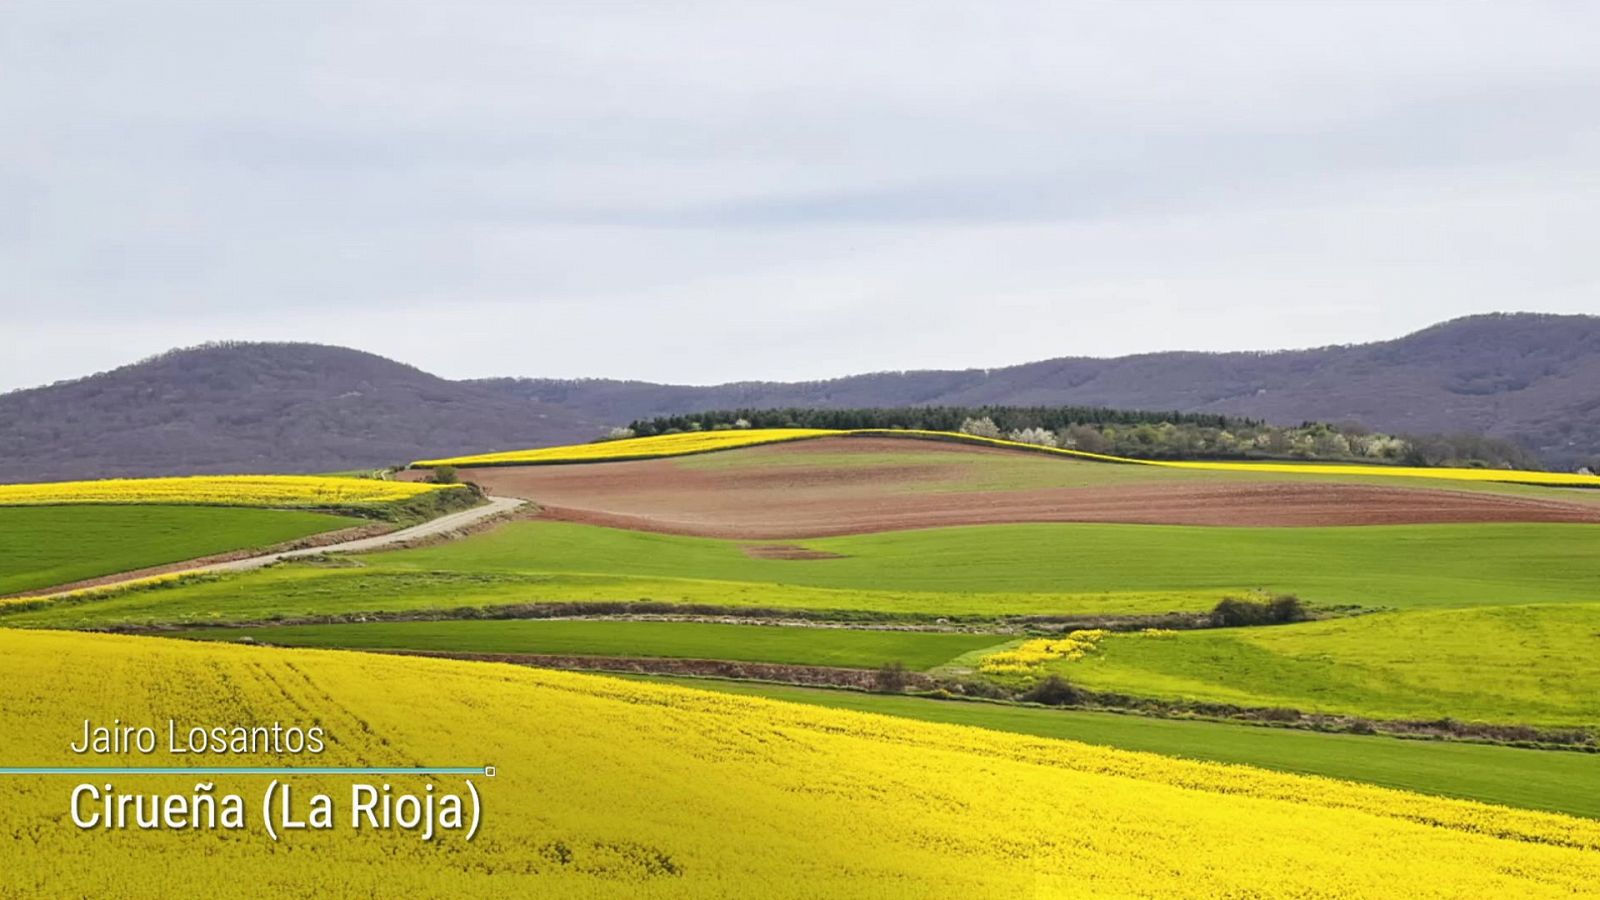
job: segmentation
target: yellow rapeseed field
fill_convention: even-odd
[[[985,655],[978,662],[979,671],[989,674],[1036,674],[1048,662],[1060,659],[1076,661],[1097,650],[1099,642],[1109,633],[1103,629],[1073,630],[1064,636],[1030,639],[1013,648]]]
[[[850,898],[1009,897],[1573,897],[1600,885],[1600,822],[1422,796],[1370,786],[666,686],[485,663],[186,643],[154,638],[0,630],[0,765],[83,765],[67,748],[86,718],[130,724],[321,724],[330,747],[313,761],[241,755],[226,763],[397,766],[495,764],[498,777],[475,779],[486,809],[481,831],[471,844],[454,832],[428,842],[407,831],[292,831],[273,844],[256,821],[240,831],[82,831],[67,818],[76,776],[8,776],[0,810],[0,896],[358,896]],[[192,792],[200,777],[100,776],[118,792]],[[266,776],[208,776],[217,793],[244,794],[254,816]],[[351,776],[294,776],[297,789],[348,796]],[[420,776],[367,779],[420,793]],[[464,791],[460,775],[435,778],[439,791]]]
[[[1462,481],[1497,482],[1558,486],[1600,487],[1600,476],[1573,473],[1482,468],[1375,466],[1353,464],[1200,461],[1149,461],[1149,464],[1168,467],[1243,472],[1264,472],[1321,475],[1370,475],[1442,479]]]
[[[1406,477],[1467,481],[1520,483],[1538,485],[1600,487],[1600,476],[1571,473],[1481,468],[1417,467],[1307,462],[1227,461],[1203,460],[1190,461],[1144,460],[1063,448],[1055,448],[957,433],[907,430],[880,432],[840,432],[854,434],[909,435],[965,441],[1112,463],[1132,464],[1171,468],[1256,473]]]
[[[442,466],[470,467],[475,466],[599,462],[678,456],[795,440],[844,434],[840,431],[824,429],[729,429],[718,431],[687,432],[607,441],[576,445],[489,453],[413,462],[412,467],[427,468]]]
[[[113,583],[17,597],[0,597],[0,607],[24,605],[38,605],[44,602],[79,601],[152,588],[169,586],[213,576],[194,570],[180,570],[124,580]]]
[[[457,485],[448,486],[394,481],[323,476],[265,475],[227,475],[156,478],[123,479],[27,484],[0,484],[0,506],[71,504],[189,504],[266,507],[342,507],[371,505],[405,500],[439,489],[464,489]]]
[[[1478,468],[1420,467],[1324,463],[1143,460],[1062,448],[1056,448],[961,433],[920,430],[738,429],[719,431],[692,432],[574,445],[416,461],[413,467],[519,465],[600,462],[669,457],[803,439],[845,436],[903,437],[973,443],[1102,462],[1183,469],[1324,476],[1379,476],[1600,488],[1600,476],[1571,473]]]

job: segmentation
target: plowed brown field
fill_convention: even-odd
[[[540,504],[552,518],[640,530],[737,539],[801,538],[942,526],[1030,522],[1098,522],[1234,526],[1299,526],[1505,522],[1600,523],[1600,505],[1489,493],[1301,479],[1254,480],[1112,464],[1074,462],[1006,450],[886,439],[831,438],[733,451],[706,457],[579,465],[481,468],[462,473],[494,495],[526,498]]]

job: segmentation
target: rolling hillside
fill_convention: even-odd
[[[260,473],[333,471],[405,462],[424,450],[588,440],[603,426],[577,413],[471,384],[449,381],[373,354],[313,344],[225,344],[182,350],[83,379],[0,395],[0,451],[8,463],[0,482],[126,476],[240,472]]]
[[[0,480],[14,481],[112,475],[338,470],[462,452],[580,442],[634,418],[728,407],[857,407],[906,405],[1065,404],[1228,413],[1283,423],[1354,420],[1381,430],[1416,433],[1469,432],[1516,439],[1539,453],[1550,465],[1569,467],[1600,458],[1600,330],[1600,317],[1520,314],[1462,318],[1390,342],[1270,353],[1158,353],[1112,359],[1064,358],[990,370],[886,372],[795,384],[754,382],[702,387],[605,380],[496,379],[453,382],[365,352],[309,344],[228,344],[183,350],[86,378],[0,396],[0,452],[9,461]]]
[[[1569,466],[1600,457],[1600,398],[1591,387],[1600,382],[1600,317],[1516,314],[1467,317],[1386,342],[1277,352],[1152,353],[1112,359],[1062,358],[988,370],[881,373],[793,385],[756,382],[697,388],[610,381],[507,380],[487,382],[498,389],[614,421],[696,410],[742,407],[862,407],[918,405],[1077,405],[1232,414],[1284,424],[1306,420],[1355,421],[1383,431],[1413,433],[1475,433],[1518,440],[1553,465]]]

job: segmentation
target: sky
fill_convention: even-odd
[[[0,23],[0,391],[76,377],[205,340],[302,340],[361,347],[447,376],[609,376],[687,383],[808,378],[907,368],[986,367],[1060,356],[1315,346],[1391,338],[1457,315],[1500,310],[1600,313],[1600,6],[1591,3],[1259,2],[601,2],[4,0]]]

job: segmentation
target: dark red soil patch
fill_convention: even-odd
[[[546,518],[632,529],[743,540],[792,539],[930,527],[1029,522],[1089,522],[1218,526],[1311,526],[1509,522],[1600,523],[1600,505],[1480,492],[1305,480],[1242,481],[1165,480],[1151,483],[1005,490],[959,489],[973,477],[973,458],[1017,451],[886,438],[828,438],[734,451],[745,455],[746,464],[736,467],[689,467],[671,459],[565,466],[498,467],[462,470],[463,477],[481,485],[491,495],[527,498],[543,506]],[[794,458],[827,453],[904,453],[912,449],[951,461],[902,465],[795,466]],[[919,490],[935,482],[945,490]]]
[[[793,545],[767,545],[746,545],[741,548],[748,557],[759,559],[799,560],[812,560],[845,558],[843,555],[826,551],[815,550]]]

